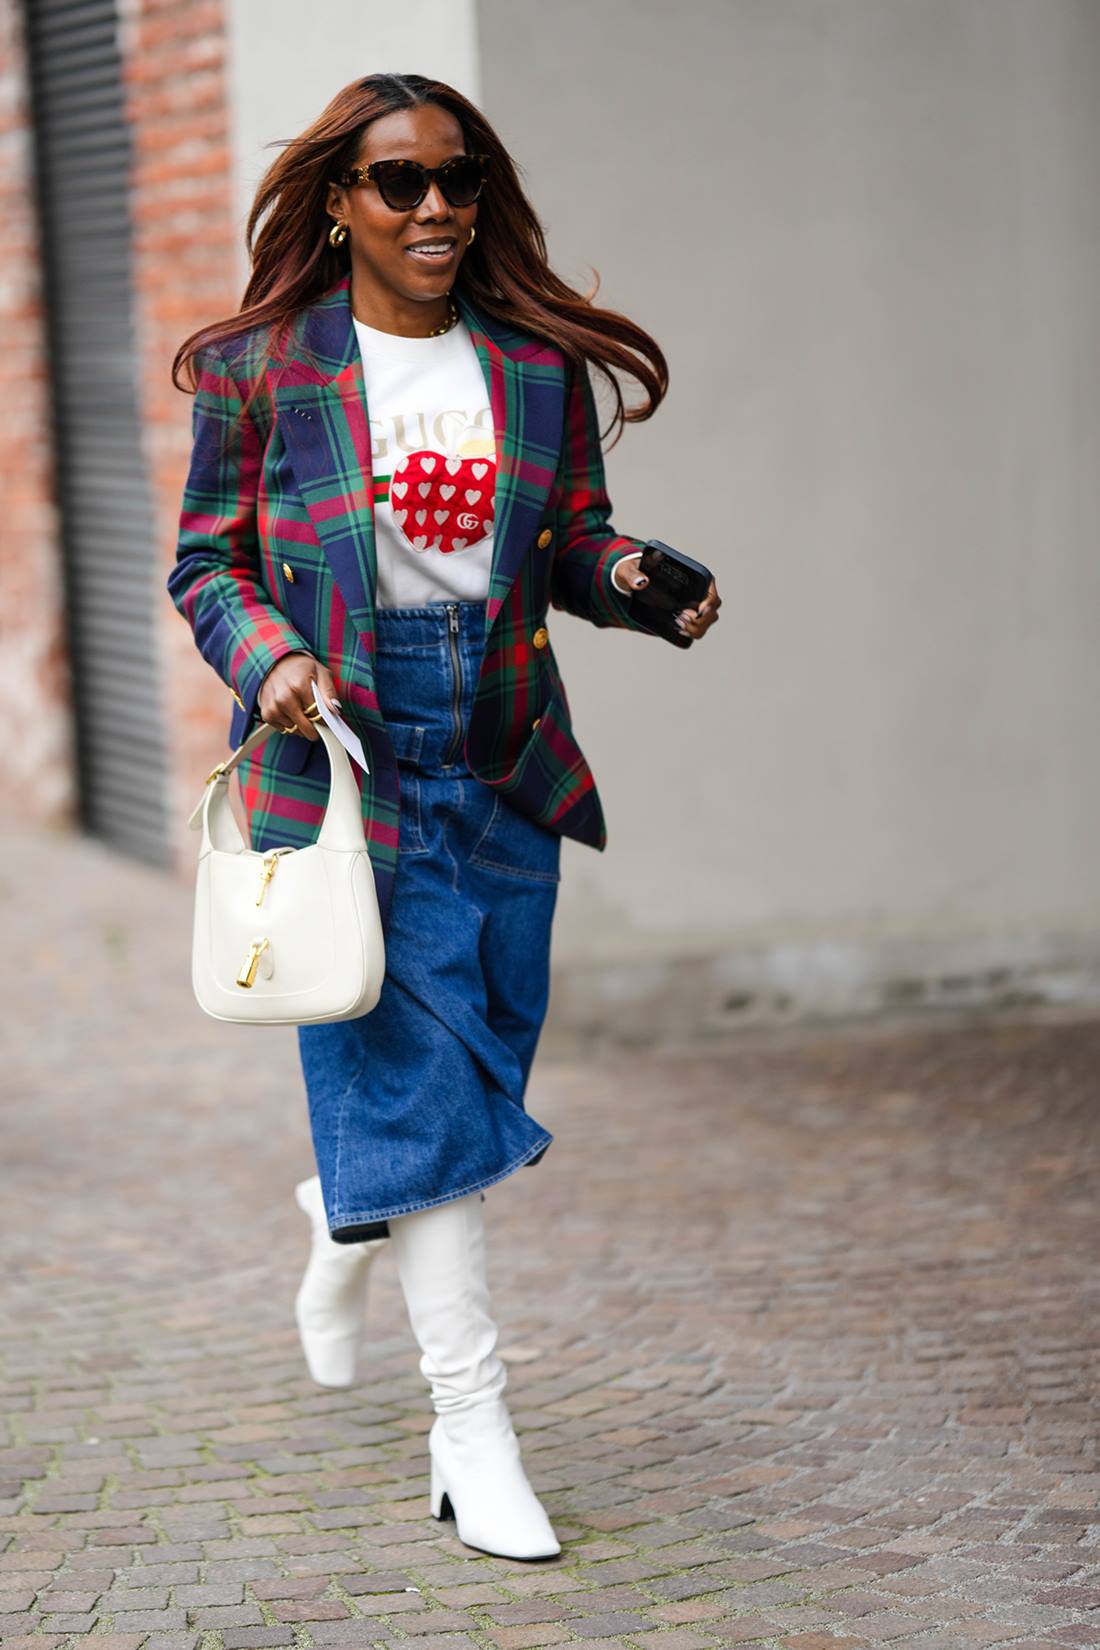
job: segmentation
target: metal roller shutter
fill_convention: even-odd
[[[46,297],[56,489],[60,513],[74,701],[81,821],[86,830],[128,854],[159,866],[169,864],[165,735],[156,650],[157,613],[163,590],[157,559],[154,510],[141,444],[139,370],[133,324],[132,237],[129,209],[130,146],[124,106],[115,0],[25,0],[24,9]]]

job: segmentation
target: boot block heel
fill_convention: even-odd
[[[448,1438],[443,1416],[437,1415],[429,1434],[431,1509],[436,1518],[454,1517],[458,1539],[466,1545],[496,1556],[520,1559],[543,1559],[557,1556],[562,1550],[547,1516],[527,1479],[510,1419],[502,1403],[488,1411],[484,1408],[448,1417],[449,1424],[463,1435],[458,1449]],[[458,1488],[462,1509],[460,1516],[445,1486],[445,1482]]]
[[[444,1486],[437,1464],[432,1458],[430,1465],[430,1511],[437,1520],[454,1519],[455,1515],[450,1498]]]

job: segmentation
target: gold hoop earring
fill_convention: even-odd
[[[335,222],[329,232],[328,239],[330,244],[333,248],[337,248],[343,243],[347,236],[348,230],[347,225],[344,223]]]
[[[471,245],[473,243],[476,233],[476,225],[472,225],[468,239],[467,246]]]

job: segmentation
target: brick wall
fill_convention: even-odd
[[[0,594],[0,662],[14,714],[7,727],[5,760],[0,769],[0,815],[7,818],[66,826],[74,822],[75,780],[71,735],[69,663],[65,635],[62,569],[53,480],[43,300],[35,207],[32,141],[24,48],[18,7],[0,5],[0,327],[5,345],[0,352],[0,401],[4,408],[4,439],[0,447]]]
[[[194,839],[186,829],[186,817],[212,764],[226,755],[230,694],[197,652],[189,627],[175,609],[163,584],[174,561],[180,501],[191,447],[191,396],[172,387],[171,360],[183,339],[201,325],[235,311],[239,305],[227,81],[227,37],[222,5],[215,0],[134,0],[123,33],[125,90],[133,145],[132,209],[134,232],[135,329],[139,347],[144,438],[156,520],[156,592],[164,707],[171,768],[170,813],[180,874],[193,873]]]
[[[197,653],[190,630],[172,605],[164,584],[174,559],[179,506],[190,450],[191,397],[171,385],[170,366],[179,343],[199,325],[234,311],[239,303],[226,74],[226,30],[222,6],[212,0],[131,0],[120,9],[124,88],[131,135],[134,308],[144,449],[155,510],[155,541],[151,544],[162,707],[170,767],[170,814],[180,872],[191,874],[194,846],[184,820],[211,764],[225,754],[230,695]],[[0,6],[0,228],[0,317],[5,343],[0,359],[0,388],[6,413],[0,479],[4,503],[0,566],[3,603],[0,636],[5,680],[21,695],[24,681],[35,701],[0,773],[0,817],[74,826],[78,814],[59,522],[53,486],[50,405],[41,262],[34,203],[31,113],[19,10]]]

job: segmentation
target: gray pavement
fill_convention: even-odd
[[[478,1555],[428,1515],[426,1434],[432,1416],[389,1253],[372,1270],[373,1357],[356,1389],[326,1392],[308,1379],[291,1315],[308,1239],[291,1187],[313,1167],[294,1030],[224,1027],[204,1018],[189,994],[190,888],[64,832],[7,833],[1,899],[7,953],[0,1458],[0,1637],[7,1650],[70,1646],[89,1636],[100,1650],[243,1650],[250,1646],[481,1646],[503,1650],[571,1643],[695,1650],[747,1643],[807,1650],[901,1644],[925,1647],[1100,1646],[1100,1463],[1097,1458],[1100,1022],[1059,1020],[816,1028],[718,1046],[536,1062],[528,1106],[557,1137],[545,1158],[487,1194],[491,1276],[513,1411],[529,1473],[564,1545],[559,1559],[535,1565]]]

